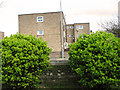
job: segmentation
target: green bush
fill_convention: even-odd
[[[2,84],[2,54],[1,56],[2,51],[2,47],[1,38],[0,41],[0,88]]]
[[[116,87],[120,85],[120,43],[120,39],[116,37],[111,33],[107,33],[107,32],[100,31],[100,32],[93,33],[89,35],[84,34],[82,38],[81,34],[80,36],[76,42],[76,43],[70,45],[69,58],[69,64],[72,68],[77,73],[79,74],[81,79],[78,81],[83,85],[89,87],[97,87],[99,86],[103,88],[105,86],[109,87],[111,88]]]
[[[50,51],[51,53],[51,49],[47,47],[46,41],[45,43],[41,38],[38,38],[31,36],[33,35],[26,36],[28,35],[14,34],[16,35],[12,35],[9,37],[5,37],[2,41],[2,83],[14,87],[20,88],[33,87],[37,87],[40,81],[39,78],[43,71],[44,70],[49,66],[49,60],[48,62]]]

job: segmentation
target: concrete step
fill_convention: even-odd
[[[68,60],[69,62],[68,58],[54,58],[50,59],[50,64],[53,65],[68,65]]]

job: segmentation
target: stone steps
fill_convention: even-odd
[[[50,60],[50,65],[68,65],[68,60],[69,62],[68,58],[53,58],[51,59]]]
[[[40,80],[43,82],[40,84],[41,88],[45,87],[43,88],[77,88],[78,87],[79,89],[80,86],[78,82],[79,78],[79,76],[73,71],[71,69],[69,65],[51,65],[51,68],[44,72],[44,73],[41,77],[40,75]]]

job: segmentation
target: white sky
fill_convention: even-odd
[[[62,0],[62,9],[65,15],[66,21],[67,24],[80,23],[84,23],[89,22],[90,24],[90,30],[97,31],[99,28],[99,30],[103,29],[97,24],[100,22],[104,22],[105,20],[109,20],[117,17],[118,15],[118,1],[120,1],[120,0]],[[60,0],[0,0],[0,2],[4,1],[4,2],[0,8],[0,31],[1,31],[5,32],[5,36],[9,36],[18,32],[18,14],[23,14],[36,13],[49,12],[53,12],[60,11]]]

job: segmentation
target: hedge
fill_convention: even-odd
[[[76,71],[77,75],[78,73],[80,77],[79,83],[84,86],[91,87],[89,88],[97,87],[99,87],[98,86],[103,88],[106,87],[112,88],[119,87],[120,83],[120,38],[115,37],[112,33],[109,33],[101,31],[100,32],[92,33],[89,35],[83,34],[83,38],[80,34],[80,36],[76,42],[76,43],[69,45],[70,49],[69,54],[69,65],[71,66],[72,70]]]
[[[48,46],[47,48],[47,43],[40,38],[33,37],[32,34],[28,36],[26,35],[18,34],[12,35],[9,37],[5,37],[2,41],[2,83],[5,84],[6,84],[12,87],[22,88],[33,87],[37,87],[37,86],[40,82],[39,78],[42,73],[49,65],[49,61],[48,61],[51,50]]]

